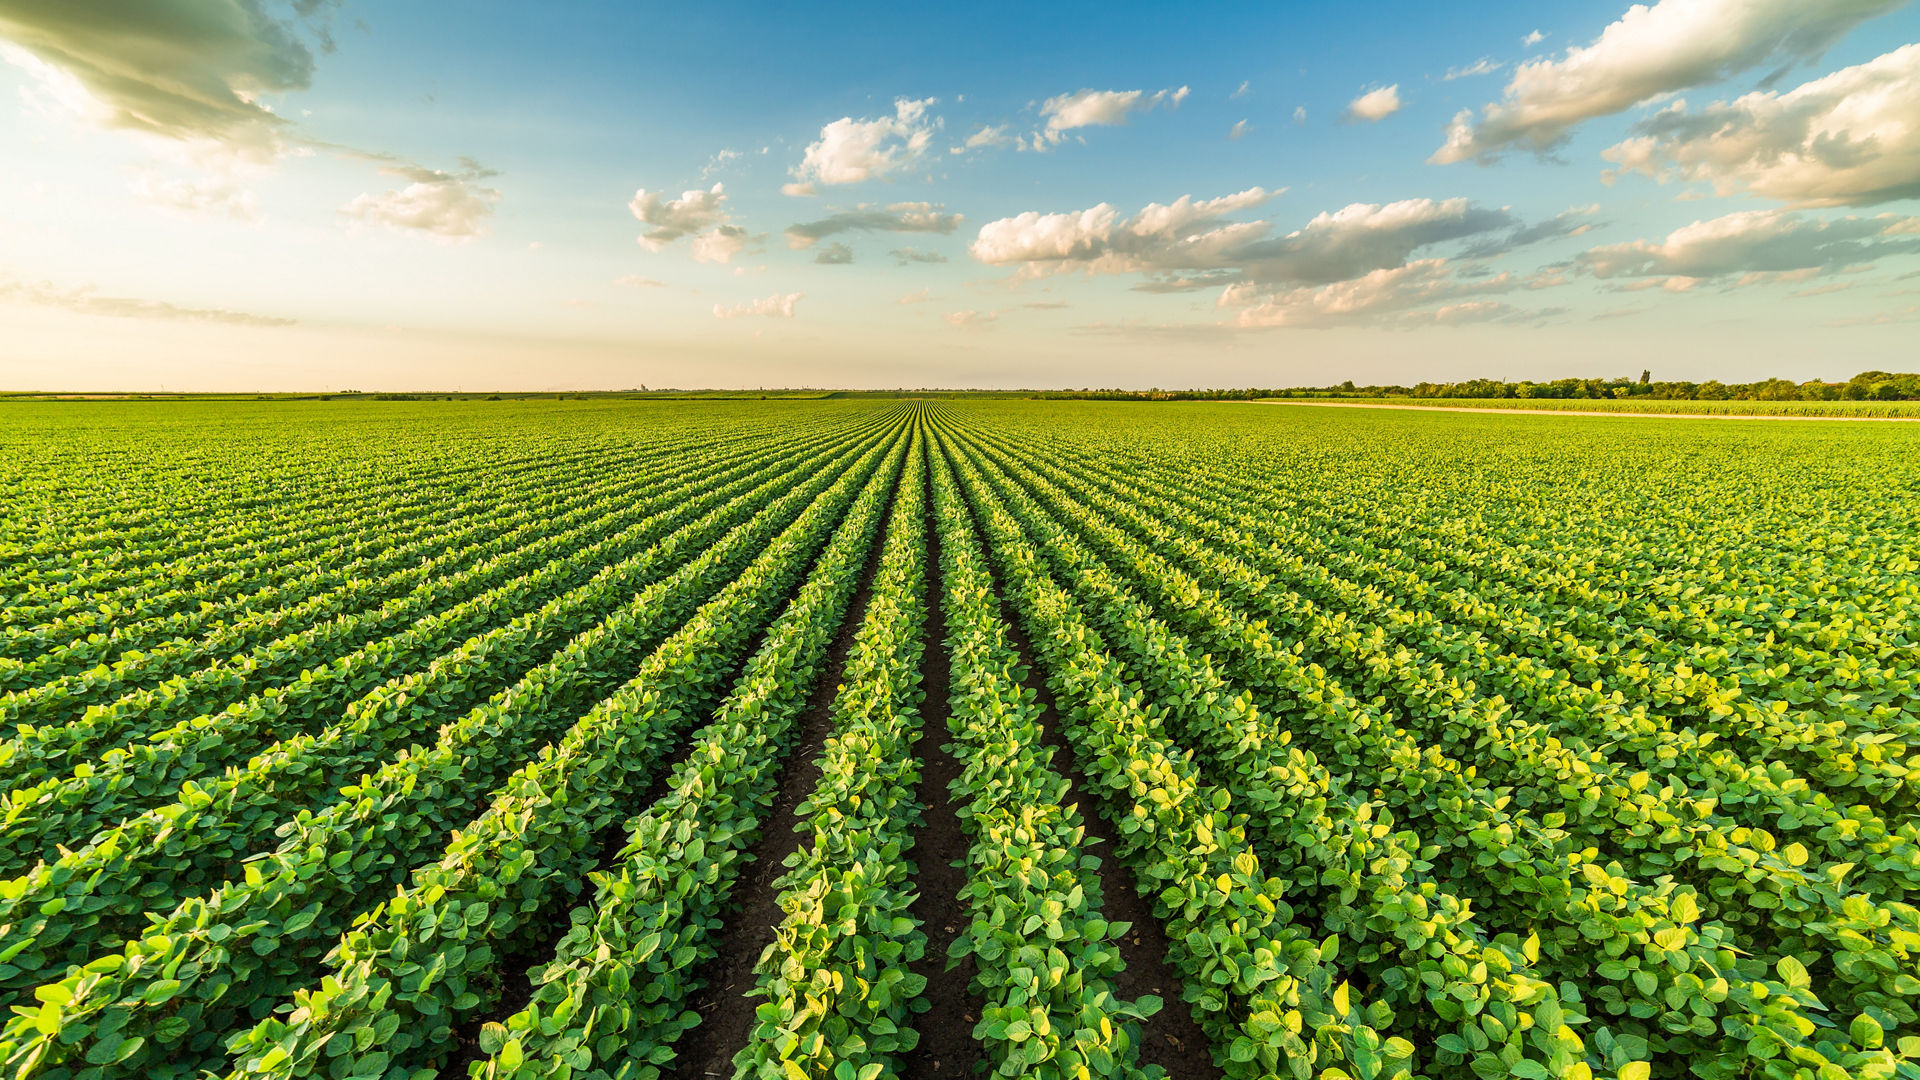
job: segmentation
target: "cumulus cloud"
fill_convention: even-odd
[[[1307,121],[1307,111],[1304,105],[1296,107],[1292,115],[1292,119],[1296,126],[1304,126]]]
[[[991,265],[1025,264],[1037,270],[1047,267],[1114,273],[1197,265],[1218,265],[1231,251],[1269,228],[1264,222],[1246,223],[1227,222],[1225,215],[1260,205],[1281,193],[1257,187],[1239,193],[1202,201],[1185,195],[1171,204],[1151,204],[1132,217],[1123,219],[1117,209],[1106,203],[1078,212],[1043,214],[1031,211],[985,224],[969,249],[976,259]]]
[[[1154,204],[1128,218],[1106,203],[1079,212],[1047,214],[1030,212],[983,225],[970,251],[989,265],[1018,265],[1022,276],[1068,271],[1141,274],[1136,290],[1161,293],[1221,288],[1220,307],[1235,310],[1238,324],[1249,327],[1373,323],[1399,325],[1542,317],[1486,298],[1493,294],[1566,285],[1566,275],[1549,271],[1523,278],[1490,270],[1484,260],[1542,240],[1584,233],[1598,207],[1577,207],[1546,221],[1527,224],[1505,209],[1482,208],[1465,199],[1412,199],[1382,204],[1358,203],[1319,214],[1288,234],[1276,236],[1267,221],[1233,221],[1228,215],[1263,204],[1276,193],[1257,188],[1216,199]],[[1461,245],[1452,256],[1444,245]]]
[[[1683,100],[1640,123],[1635,134],[1602,154],[1620,167],[1608,176],[1637,171],[1662,180],[1708,181],[1722,195],[1743,191],[1801,205],[1867,205],[1920,195],[1920,78],[1920,44],[1911,44],[1860,65],[1846,68],[1783,93],[1761,91],[1692,111]]]
[[[1129,218],[1105,202],[1082,211],[1046,214],[1030,212],[984,224],[970,250],[975,258],[990,265],[1017,265],[1025,278],[1069,270],[1095,274],[1139,273],[1149,278],[1135,287],[1147,292],[1181,292],[1230,284],[1315,286],[1355,279],[1376,270],[1399,268],[1424,249],[1452,242],[1473,242],[1463,257],[1487,258],[1539,240],[1576,231],[1581,210],[1529,227],[1507,210],[1478,207],[1465,199],[1413,199],[1384,204],[1358,203],[1318,215],[1291,233],[1275,237],[1267,221],[1232,221],[1227,215],[1262,204],[1279,193],[1258,188],[1208,201],[1184,196],[1170,205],[1153,204]]]
[[[837,211],[819,220],[791,225],[785,231],[790,248],[803,249],[825,237],[843,232],[874,231],[950,235],[963,220],[961,215],[945,213],[943,206],[926,202],[900,202],[881,207],[863,204],[850,210]]]
[[[1659,286],[1682,292],[1700,281],[1728,281],[1736,285],[1775,281],[1800,281],[1827,271],[1866,265],[1887,256],[1920,252],[1920,218],[1890,214],[1822,220],[1783,210],[1741,211],[1677,228],[1660,242],[1642,240],[1594,248],[1577,257],[1576,266],[1600,279],[1637,279],[1640,287]]]
[[[776,293],[767,297],[749,301],[730,307],[716,303],[712,308],[715,318],[726,320],[750,317],[793,318],[797,301],[805,297],[803,292],[784,294]]]
[[[895,302],[900,305],[905,306],[931,301],[936,298],[931,294],[931,287],[924,287],[919,290],[901,297]]]
[[[1126,123],[1129,115],[1164,105],[1174,109],[1189,95],[1189,87],[1182,86],[1176,89],[1148,92],[1136,89],[1123,91],[1086,89],[1049,98],[1040,107],[1045,124],[1023,147],[1041,151],[1057,144],[1071,131],[1091,126],[1118,126]]]
[[[1250,243],[1236,254],[1248,277],[1259,280],[1310,283],[1328,283],[1350,279],[1381,268],[1399,268],[1418,250],[1445,242],[1481,237],[1520,226],[1510,211],[1477,207],[1464,197],[1441,200],[1422,198],[1382,204],[1354,203],[1333,212],[1321,212],[1301,228],[1283,237]]]
[[[1232,127],[1227,136],[1229,140],[1238,140],[1248,134],[1251,130],[1251,126],[1245,118],[1236,122]]]
[[[463,241],[482,235],[501,192],[479,182],[498,174],[465,158],[459,172],[448,172],[412,165],[383,167],[381,173],[411,181],[405,187],[377,194],[363,193],[344,206],[340,212],[349,218],[386,227],[394,231],[420,233],[444,240]]]
[[[1227,287],[1217,303],[1220,308],[1238,308],[1236,323],[1243,327],[1320,327],[1336,325],[1418,321],[1453,323],[1482,320],[1514,313],[1507,305],[1467,299],[1512,291],[1525,284],[1508,274],[1477,280],[1461,280],[1447,259],[1429,258],[1394,267],[1374,270],[1355,278],[1318,286],[1303,286],[1262,295],[1251,282]]]
[[[724,223],[694,237],[690,245],[690,255],[696,262],[724,264],[729,263],[732,257],[745,249],[748,242],[748,234],[744,228]]]
[[[629,204],[629,210],[637,219],[654,228],[637,239],[640,245],[657,254],[675,240],[725,223],[729,220],[723,183],[715,183],[710,190],[686,190],[679,198],[669,199],[664,192],[639,189]]]
[[[293,319],[257,315],[224,309],[184,307],[161,301],[100,295],[91,287],[60,287],[46,281],[30,282],[0,277],[0,300],[19,303],[60,308],[80,314],[112,317],[194,321],[256,327],[279,327],[296,325]]]
[[[801,162],[794,170],[795,183],[782,188],[788,194],[812,194],[814,184],[831,185],[855,183],[891,174],[923,155],[941,121],[929,114],[929,107],[937,103],[935,98],[917,99],[899,98],[893,115],[868,120],[843,117],[822,127],[819,139],[807,147]]]
[[[1522,42],[1524,47],[1532,47],[1544,41],[1547,35],[1536,28],[1523,37]]]
[[[1397,83],[1365,92],[1351,101],[1343,114],[1345,119],[1355,122],[1377,122],[1400,110],[1403,104],[1399,96]]]
[[[717,182],[710,189],[685,191],[677,198],[668,198],[665,192],[638,189],[628,208],[638,221],[653,228],[637,237],[637,242],[651,252],[658,253],[681,238],[691,236],[690,253],[695,261],[724,264],[747,247],[749,236],[745,229],[731,223],[723,184]]]
[[[1707,83],[1766,64],[1786,65],[1815,56],[1856,24],[1905,4],[1904,0],[1661,0],[1652,6],[1636,4],[1589,45],[1569,48],[1560,59],[1544,58],[1517,66],[1500,101],[1455,115],[1445,144],[1429,159],[1433,162],[1490,161],[1515,148],[1546,153],[1561,143],[1575,125],[1596,117],[1620,112],[1651,98]]]
[[[845,243],[835,242],[821,249],[815,256],[814,262],[819,264],[832,265],[845,265],[854,263],[854,253]]]
[[[101,0],[89,3],[19,3],[0,6],[0,38],[13,44],[6,57],[36,77],[46,95],[98,125],[182,141],[209,142],[244,155],[269,157],[278,152],[285,123],[263,100],[266,95],[308,89],[315,71],[315,50],[330,49],[326,20],[334,4],[329,0],[298,0],[280,5],[251,0]]]
[[[1250,92],[1250,80],[1244,80],[1233,93],[1229,95],[1229,100],[1238,100],[1247,96]]]
[[[924,264],[945,263],[949,261],[946,255],[935,252],[918,249],[911,247],[903,247],[889,252],[896,260],[897,265],[904,266],[917,263]]]

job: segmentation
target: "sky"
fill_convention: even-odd
[[[1920,7],[1905,0],[1713,0],[1341,5],[1222,4],[692,5],[315,0],[0,0],[0,390],[547,390],[685,387],[1196,387],[1633,376],[1694,380],[1843,379],[1866,369],[1913,370],[1920,351]]]

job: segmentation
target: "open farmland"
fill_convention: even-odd
[[[0,706],[6,798],[0,829],[0,1058],[9,1077],[835,1077],[1409,1077],[1920,1077],[1920,543],[1920,430],[1909,424],[1686,421],[1169,404],[941,400],[631,401],[0,402]]]

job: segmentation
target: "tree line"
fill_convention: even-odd
[[[1351,379],[1334,386],[1317,387],[1174,390],[1091,389],[1042,391],[1034,396],[1049,399],[1138,400],[1239,400],[1259,398],[1371,398],[1386,397],[1472,399],[1674,400],[1835,401],[1920,401],[1920,373],[1863,372],[1842,383],[1816,379],[1800,382],[1777,378],[1748,383],[1727,383],[1720,381],[1656,381],[1643,369],[1639,379],[1566,378],[1542,382],[1476,379],[1459,382],[1420,382],[1412,385],[1356,385]]]

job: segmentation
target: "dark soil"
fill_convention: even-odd
[[[733,1076],[733,1057],[745,1046],[756,1023],[757,1000],[745,995],[757,985],[756,966],[783,918],[775,882],[782,875],[786,858],[800,849],[802,838],[795,830],[797,806],[819,782],[818,755],[832,729],[831,707],[872,592],[884,539],[884,526],[871,545],[860,583],[828,652],[823,671],[798,722],[798,736],[782,770],[777,794],[732,895],[737,908],[717,941],[718,954],[702,963],[697,975],[700,985],[686,1005],[701,1016],[701,1023],[681,1036],[673,1062],[663,1071],[675,1080],[695,1080]]]
[[[929,606],[921,673],[923,727],[917,749],[923,767],[916,799],[925,810],[911,853],[916,869],[917,896],[909,911],[927,937],[925,956],[910,969],[928,978],[923,994],[931,1007],[913,1020],[920,1040],[899,1062],[901,1075],[910,1079],[971,1077],[986,1055],[971,1033],[980,1018],[981,1002],[972,989],[977,964],[970,955],[948,971],[948,949],[970,919],[958,895],[966,882],[965,863],[970,845],[955,808],[949,785],[962,773],[962,765],[946,748],[950,711],[951,653],[947,648],[947,623],[942,602],[941,551],[929,484],[927,491],[928,553],[927,595]]]

